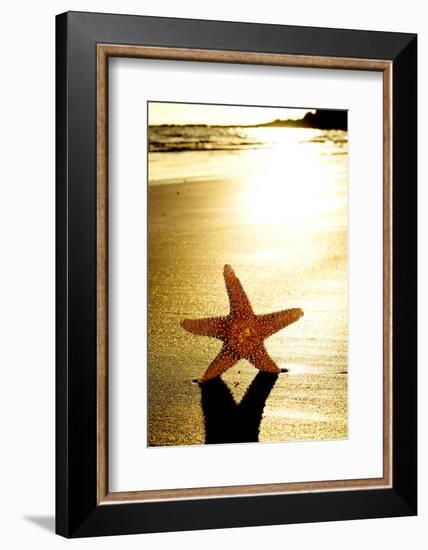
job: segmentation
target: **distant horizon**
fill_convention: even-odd
[[[230,127],[234,127],[238,128],[240,127],[244,128],[249,127],[255,127],[268,125],[277,122],[286,122],[291,121],[297,122],[303,119],[299,118],[297,119],[281,119],[269,120],[265,122],[254,124],[219,124],[193,123],[189,124],[187,123],[179,124],[175,123],[153,124],[149,124],[149,127],[206,127],[219,128],[223,127],[225,128]]]
[[[348,115],[346,110],[340,110],[318,109],[314,111],[307,111],[303,117],[299,118],[278,118],[265,122],[261,122],[250,124],[245,122],[241,122],[236,124],[228,123],[230,124],[188,123],[183,124],[171,123],[167,123],[152,125],[148,126],[154,130],[157,128],[169,128],[173,127],[180,128],[210,128],[214,130],[220,128],[300,128],[326,130],[342,130],[347,131],[348,127]]]
[[[283,107],[223,105],[188,103],[154,102],[149,102],[149,126],[231,126],[242,127],[268,123],[278,120],[300,120],[309,112],[313,112],[317,109],[307,109]]]

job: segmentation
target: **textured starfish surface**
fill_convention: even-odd
[[[246,359],[262,372],[278,373],[282,371],[269,356],[264,345],[264,340],[288,325],[296,321],[304,314],[300,308],[289,309],[273,313],[261,315],[256,315],[253,311],[251,304],[240,282],[230,265],[224,265],[224,277],[230,304],[230,312],[228,316],[208,318],[193,320],[183,320],[180,325],[186,330],[194,334],[212,337],[223,341],[223,346],[220,352],[209,366],[199,382],[202,383],[219,376],[241,359]]]

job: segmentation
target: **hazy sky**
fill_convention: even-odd
[[[300,119],[309,111],[305,109],[275,108],[267,107],[250,107],[194,104],[172,103],[163,103],[149,102],[149,125],[172,124],[195,124],[224,125],[255,124],[269,122],[276,119]]]

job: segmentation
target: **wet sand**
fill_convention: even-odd
[[[274,381],[263,381],[264,403],[252,403],[251,415],[260,408],[259,441],[317,440],[347,438],[347,231],[346,223],[347,191],[344,175],[341,171],[329,188],[330,202],[322,206],[315,223],[311,212],[284,209],[284,215],[276,220],[261,216],[252,189],[245,180],[237,178],[208,179],[148,186],[149,213],[148,288],[148,431],[149,445],[180,445],[203,444],[206,438],[205,420],[214,423],[217,416],[223,422],[225,406],[234,414],[233,401],[238,405],[259,371],[243,359],[224,374],[221,381],[209,390],[205,419],[203,414],[201,388],[190,381],[202,375],[221,347],[221,341],[190,334],[180,327],[181,319],[227,315],[229,307],[222,272],[226,263],[231,265],[240,279],[256,313],[267,313],[293,307],[303,308],[305,314],[302,319],[266,340],[266,348],[278,366],[289,369],[288,373],[279,375]],[[222,429],[220,421],[214,429]]]

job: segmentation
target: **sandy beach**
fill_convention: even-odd
[[[226,413],[242,400],[258,371],[245,360],[241,360],[203,393],[199,385],[192,384],[192,379],[200,377],[221,348],[221,342],[211,338],[192,335],[182,329],[179,322],[183,319],[228,315],[229,305],[222,273],[226,263],[232,266],[246,291],[256,313],[266,313],[296,307],[304,309],[304,318],[269,338],[265,345],[273,361],[290,371],[271,380],[255,380],[262,403],[250,403],[260,409],[259,441],[321,440],[347,438],[347,166],[346,155],[325,160],[317,187],[302,188],[295,182],[294,202],[279,203],[284,191],[275,200],[276,186],[260,183],[260,176],[192,177],[188,182],[178,176],[177,181],[155,179],[148,187],[149,248],[148,253],[148,445],[201,445],[206,442],[207,422],[219,431]],[[264,205],[267,196],[275,207]],[[312,190],[316,200],[306,200]],[[329,182],[321,190],[319,181]]]

